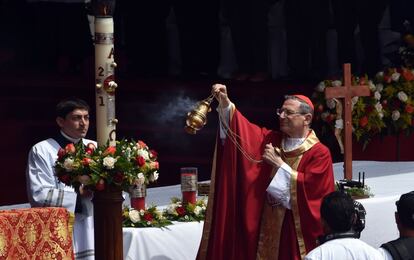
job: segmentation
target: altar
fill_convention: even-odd
[[[401,194],[414,190],[414,162],[386,162],[364,161],[353,161],[353,168],[354,177],[358,176],[358,172],[365,172],[365,184],[369,186],[374,197],[359,200],[365,208],[367,213],[366,218],[366,226],[361,235],[361,239],[374,247],[378,247],[383,243],[398,237],[398,232],[394,218],[394,212],[396,211],[395,202]],[[175,222],[174,225],[168,226],[164,228],[123,228],[123,249],[124,259],[133,260],[131,259],[176,260],[195,259],[202,234],[203,222]],[[147,200],[147,205],[156,204],[160,209],[169,204],[171,197],[181,197],[180,185],[173,185],[148,189]],[[343,179],[343,163],[335,163],[334,166],[335,180]],[[28,203],[3,207],[0,207],[0,209],[24,207],[29,207]]]
[[[354,177],[358,176],[358,172],[365,172],[365,184],[369,186],[374,196],[370,198],[359,200],[365,208],[367,213],[366,218],[366,226],[361,235],[361,239],[374,247],[378,247],[383,243],[398,237],[398,231],[394,220],[395,204],[401,194],[414,190],[414,162],[387,162],[365,161],[353,161],[353,167]],[[202,233],[202,227],[203,223],[193,222],[188,223],[178,223],[165,229],[151,228],[140,228],[136,229],[124,228],[124,259],[195,259]],[[149,189],[147,200],[150,204],[152,202],[158,205],[168,205],[170,197],[180,197],[180,185],[169,186]],[[343,179],[343,163],[334,163],[335,180]]]

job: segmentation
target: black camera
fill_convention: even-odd
[[[357,233],[359,239],[360,235],[360,234],[365,227],[366,218],[366,211],[362,204],[359,202],[354,200],[355,215],[355,219],[352,226],[352,230]]]

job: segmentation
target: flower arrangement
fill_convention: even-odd
[[[200,221],[204,220],[207,203],[205,198],[199,200],[194,204],[189,203],[184,206],[182,202],[179,198],[171,198],[171,202],[164,211],[164,215],[165,215],[167,219],[174,221],[186,222],[195,221]]]
[[[366,185],[364,185],[360,187],[347,187],[343,189],[343,191],[350,195],[353,199],[360,199],[374,197],[374,195],[371,191],[370,187]],[[337,190],[341,190],[340,186],[338,182],[336,182],[336,186],[335,189]]]
[[[385,125],[383,121],[384,113],[382,105],[380,101],[382,90],[366,77],[352,77],[352,85],[368,85],[370,90],[371,95],[364,97],[352,97],[352,117],[353,133],[357,140],[363,142],[364,146],[371,140],[371,138],[381,132]],[[316,109],[315,110],[315,120],[319,119],[323,122],[322,129],[323,132],[330,131],[341,131],[343,127],[343,121],[342,117],[343,111],[341,101],[333,99],[325,99],[324,89],[328,87],[334,87],[341,86],[342,82],[339,80],[323,80],[316,88],[313,97]]]
[[[144,210],[137,210],[132,208],[124,207],[122,215],[123,217],[123,226],[126,227],[164,227],[173,223],[164,216],[162,212],[158,210],[156,206],[152,206]]]
[[[131,186],[137,185],[148,184],[157,180],[159,175],[159,164],[157,160],[157,153],[149,148],[143,141],[136,141],[124,139],[116,142],[115,146],[106,145],[98,148],[92,143],[85,145],[81,144],[68,144],[65,148],[58,151],[58,158],[55,164],[55,170],[58,180],[71,187],[78,188],[82,185],[91,190],[103,190],[108,186],[115,186],[127,192]]]
[[[357,140],[363,142],[364,148],[374,136],[379,134],[383,135],[387,135],[404,133],[408,135],[414,132],[414,69],[403,68],[390,68],[378,73],[372,81],[364,77],[352,77],[352,85],[361,85],[365,84],[370,87],[371,95],[367,97],[356,97],[352,98],[352,117],[353,133]],[[337,109],[337,103],[332,100],[325,100],[324,90],[326,87],[341,86],[342,82],[338,80],[324,80],[317,86],[313,95],[315,106],[315,119],[324,122],[322,129],[324,131],[338,127],[336,121],[339,117]]]
[[[383,89],[382,94],[381,103],[384,109],[384,120],[387,126],[388,134],[394,134],[405,133],[408,135],[412,133],[414,129],[414,121],[413,117],[414,113],[414,71],[406,68],[391,68],[379,73],[376,76],[377,87]]]

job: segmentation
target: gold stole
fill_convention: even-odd
[[[281,236],[282,225],[284,220],[286,208],[282,206],[272,206],[266,201],[264,205],[261,223],[261,228],[259,238],[257,256],[258,260],[276,259],[277,260],[279,256],[279,247]],[[311,132],[301,146],[294,150],[289,152],[284,152],[281,148],[282,158],[292,169],[291,178],[291,206],[293,215],[296,234],[300,252],[302,259],[307,254],[300,221],[299,208],[297,202],[297,178],[298,174],[297,169],[304,153],[319,141],[313,130]],[[271,176],[273,178],[276,173],[276,169],[273,169]]]

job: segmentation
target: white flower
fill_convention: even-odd
[[[150,173],[149,179],[152,183],[153,182],[157,180],[159,176],[159,173],[156,171],[154,172],[151,174]]]
[[[368,82],[368,85],[371,91],[375,91],[376,90],[376,86],[375,85],[370,79]]]
[[[137,153],[138,155],[143,157],[146,161],[149,160],[149,154],[146,150],[142,149],[139,149]]]
[[[407,101],[408,97],[406,93],[402,91],[399,91],[397,95],[400,101],[405,102]]]
[[[170,214],[174,214],[176,213],[176,209],[178,205],[174,203],[167,206],[167,212]]]
[[[376,85],[376,89],[378,92],[382,92],[382,91],[384,87],[382,86],[384,85],[380,83]]]
[[[354,96],[353,98],[352,96],[351,102],[352,100],[352,105],[354,105],[358,102],[359,98],[358,96]]]
[[[137,177],[134,181],[134,184],[138,186],[143,185],[145,182],[145,177],[143,173],[138,173]]]
[[[351,105],[352,111],[355,105],[358,101],[359,97],[357,96],[353,97],[352,97],[351,101]]]
[[[66,158],[63,164],[63,167],[69,172],[70,172],[74,169],[73,164],[74,164],[74,160],[70,158]]]
[[[381,119],[385,116],[384,115],[383,112],[379,112],[378,114]]]
[[[147,221],[147,225],[151,225],[151,221]]]
[[[141,218],[140,219],[140,215],[139,211],[138,211],[134,209],[132,209],[131,211],[130,209],[129,216],[129,217],[133,223],[135,223],[139,222]]]
[[[381,71],[377,73],[376,76],[379,77],[383,77],[384,73],[385,72]]]
[[[144,216],[145,212],[142,208],[139,212],[140,214],[140,216]]]
[[[375,109],[376,107],[377,112],[381,113],[383,108],[381,102],[380,104],[379,102],[375,104]]]
[[[332,86],[334,87],[338,87],[342,86],[342,82],[340,80],[336,80],[332,82]]]
[[[391,75],[391,79],[394,81],[398,81],[400,77],[401,74],[397,72],[395,72]]]
[[[201,213],[202,209],[200,206],[196,206],[194,209],[194,214],[197,216]]]
[[[324,81],[323,81],[319,83],[315,89],[316,91],[320,92],[324,92],[325,86],[326,88]]]
[[[335,99],[327,99],[326,102],[327,107],[330,109],[331,109],[335,108],[336,104],[334,100]]]
[[[110,156],[106,156],[103,160],[103,165],[108,169],[113,169],[115,164],[117,160],[114,158]]]
[[[190,218],[188,217],[190,216],[186,215],[183,217],[187,220]]]
[[[400,117],[400,112],[398,110],[394,110],[392,113],[392,119],[393,121],[397,121]]]
[[[375,99],[380,100],[381,98],[381,94],[377,91],[375,91],[374,95]]]

